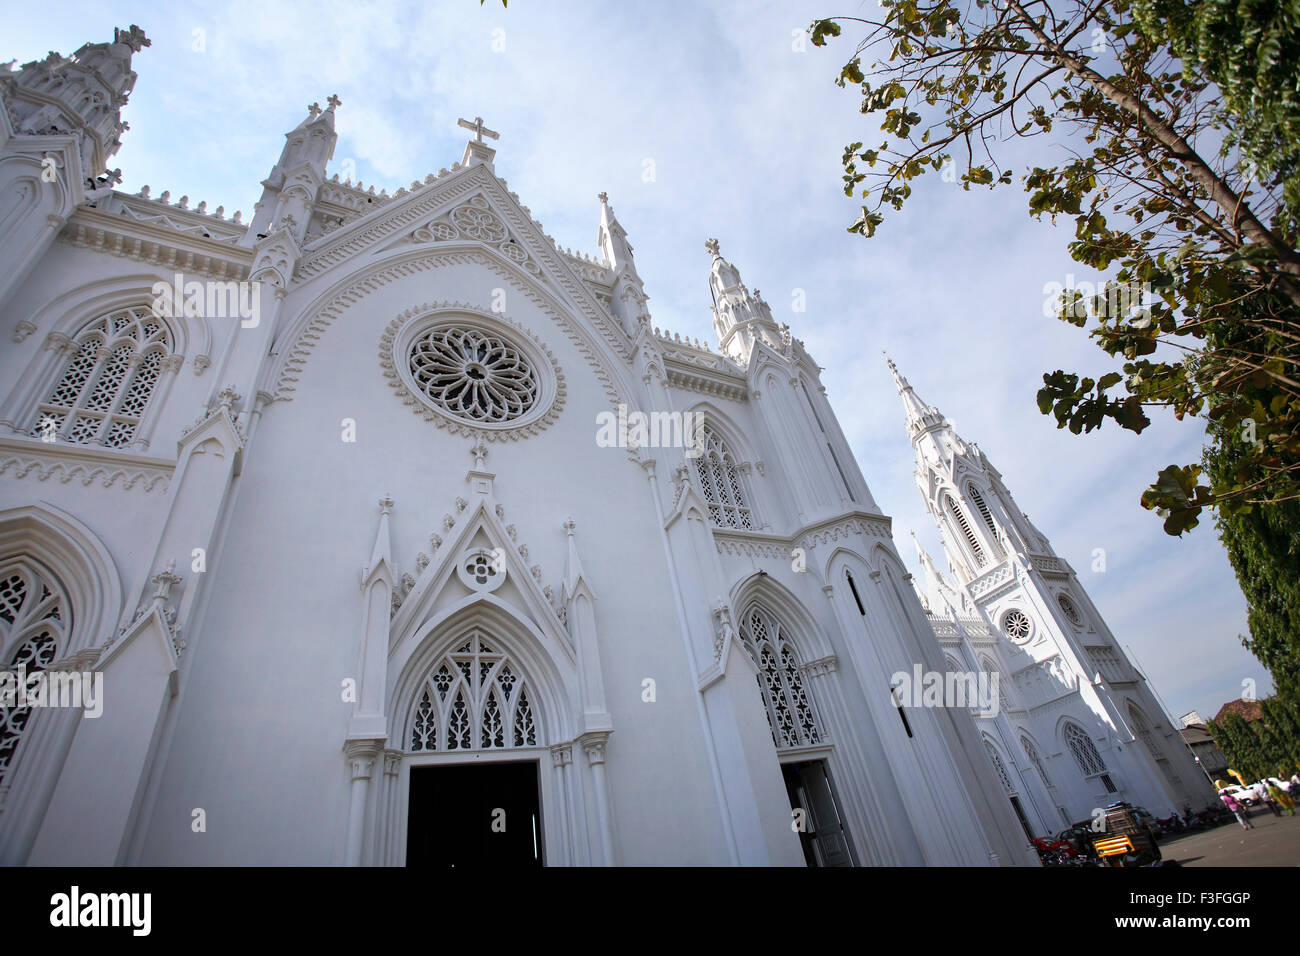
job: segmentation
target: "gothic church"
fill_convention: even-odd
[[[927,582],[915,588],[820,384],[817,363],[710,240],[707,262],[717,346],[655,329],[627,234],[602,193],[596,257],[558,247],[497,172],[491,132],[477,119],[459,162],[391,194],[342,180],[330,170],[337,97],[291,128],[250,221],[181,197],[119,191],[109,169],[145,36],[136,26],[76,51],[0,71],[0,666],[13,673],[94,676],[103,709],[0,700],[0,861],[6,864],[605,865],[1037,865],[1029,843],[1122,798],[1159,813],[1210,798],[1203,776],[1065,562],[1017,509],[998,472],[896,373],[921,489],[947,542],[947,574],[922,553]],[[983,716],[964,706],[914,706],[897,697],[897,674],[922,670],[997,673],[1000,706]],[[694,444],[596,442],[599,415],[630,412],[698,415]]]

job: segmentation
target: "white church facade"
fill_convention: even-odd
[[[899,379],[924,491],[944,534],[954,581],[927,565],[928,588],[920,600],[820,383],[816,362],[709,241],[716,349],[655,329],[627,235],[601,194],[596,257],[559,248],[503,180],[480,119],[459,163],[388,195],[331,174],[336,96],[291,129],[250,222],[168,194],[120,192],[105,171],[125,129],[119,113],[136,80],[130,61],[149,42],[135,26],[102,43],[0,72],[0,670],[43,676],[44,701],[0,700],[0,862],[5,864],[604,865],[1037,865],[1026,835],[1046,835],[1118,798],[1161,812],[1209,798],[1195,765],[1066,564],[1018,511],[993,467]],[[897,674],[997,669],[1006,700],[987,718],[967,707],[898,705]],[[642,420],[694,423],[664,442],[659,427],[600,441],[603,423]],[[48,706],[61,677],[63,694],[102,689],[94,707]]]

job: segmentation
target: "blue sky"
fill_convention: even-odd
[[[880,352],[887,350],[924,399],[940,407],[997,465],[1018,503],[1072,565],[1118,639],[1133,654],[1174,716],[1194,708],[1209,717],[1253,679],[1262,697],[1271,687],[1267,674],[1235,637],[1246,630],[1244,601],[1210,522],[1180,539],[1169,538],[1137,499],[1160,467],[1198,459],[1201,428],[1160,415],[1141,437],[1109,427],[1082,438],[1057,429],[1035,406],[1042,373],[1059,368],[1093,374],[1113,367],[1081,331],[1043,315],[1044,284],[1090,277],[1066,253],[1072,226],[1030,220],[1019,185],[972,193],[934,177],[869,241],[845,233],[857,206],[840,191],[840,155],[849,141],[879,142],[877,124],[859,115],[856,95],[832,84],[850,43],[817,50],[800,39],[813,18],[855,9],[804,3],[544,3],[410,2],[51,3],[34,16],[32,5],[5,0],[6,50],[19,63],[111,38],[113,27],[139,23],[153,42],[133,60],[140,79],[124,115],[132,126],[114,160],[131,192],[145,185],[250,216],[264,179],[308,103],[340,95],[334,168],[392,191],[460,159],[465,136],[455,120],[480,116],[501,135],[495,167],[559,244],[595,255],[599,191],[606,191],[633,245],[656,326],[712,341],[704,241],[711,236],[824,367],[823,380],[875,497],[895,522],[897,546],[918,574],[910,528],[937,559],[942,548],[916,487],[902,410]],[[1106,571],[1090,570],[1096,547],[1106,551]],[[791,311],[799,289],[806,295],[806,312]],[[1050,142],[1037,141],[1035,149],[1060,155]]]

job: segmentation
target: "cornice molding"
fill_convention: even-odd
[[[40,482],[56,477],[65,484],[77,478],[86,487],[98,481],[105,488],[117,486],[123,489],[139,488],[146,492],[166,490],[175,467],[175,461],[90,446],[50,443],[15,436],[0,438],[0,475],[21,479],[34,474]]]
[[[130,259],[167,270],[198,274],[221,280],[242,280],[247,277],[252,256],[250,250],[223,242],[188,235],[160,225],[113,215],[88,207],[78,207],[59,236],[59,240],[76,247]]]

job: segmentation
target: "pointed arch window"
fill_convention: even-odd
[[[1092,740],[1082,728],[1072,723],[1067,723],[1063,730],[1064,739],[1081,773],[1086,777],[1094,776],[1107,773],[1107,768]]]
[[[56,581],[24,562],[8,562],[0,570],[0,650],[10,673],[30,675],[43,670],[55,659],[62,645],[70,617],[66,598]],[[31,716],[31,707],[5,706],[6,701],[0,699],[0,785],[4,781],[13,763],[24,731]]]
[[[980,492],[973,482],[968,482],[966,489],[969,500],[973,502],[981,518],[988,530],[990,545],[995,555],[1000,558],[1002,556],[1001,537],[996,526],[991,512]]]
[[[1022,735],[1020,739],[1021,746],[1030,762],[1034,767],[1045,786],[1049,788],[1054,787],[1046,772],[1042,762],[1041,757],[1034,743],[1026,736]]]
[[[116,449],[132,444],[165,364],[175,352],[170,330],[147,306],[135,306],[104,315],[85,326],[71,345],[71,355],[57,380],[37,409],[29,434],[51,441],[101,445]]]
[[[799,658],[780,624],[762,608],[754,607],[746,614],[741,624],[741,634],[758,670],[757,680],[774,741],[779,750],[823,743],[813,705],[803,686]]]
[[[753,530],[752,514],[735,458],[720,435],[707,422],[700,430],[701,453],[694,459],[701,490],[713,524],[718,527]]]
[[[1005,713],[1009,707],[1002,679],[997,667],[990,657],[983,655],[980,659],[980,666],[982,671],[989,676],[990,681],[996,680],[997,684],[1000,709]]]
[[[537,746],[539,734],[529,689],[519,669],[477,632],[435,665],[418,694],[409,737],[409,749],[412,753],[520,748]]]
[[[979,540],[961,509],[950,495],[945,493],[944,498],[944,509],[948,514],[952,523],[960,533],[974,559],[977,568],[983,567],[987,562],[987,557]]]
[[[1002,784],[1009,795],[1015,795],[1017,790],[1000,755],[995,746],[989,738],[985,736],[984,741],[987,751]]]

